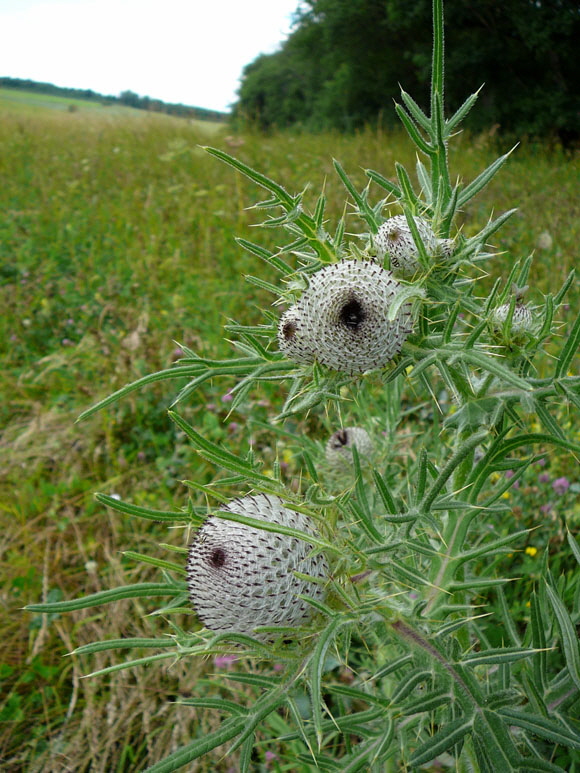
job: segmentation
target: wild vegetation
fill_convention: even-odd
[[[207,493],[194,489],[215,481],[215,466],[192,448],[184,432],[165,413],[176,393],[170,384],[153,384],[77,425],[74,421],[83,410],[130,381],[176,363],[187,347],[213,360],[231,355],[222,327],[229,320],[256,326],[273,300],[265,285],[243,282],[244,274],[259,274],[258,257],[241,249],[234,236],[256,243],[257,213],[247,205],[260,197],[253,184],[215,161],[198,146],[210,143],[284,183],[288,192],[302,191],[307,180],[327,195],[327,216],[335,223],[344,213],[344,189],[334,174],[331,152],[349,172],[358,191],[367,184],[362,166],[391,176],[396,161],[414,169],[416,152],[401,132],[365,129],[347,138],[333,131],[315,136],[295,133],[227,135],[223,128],[208,136],[209,127],[162,116],[85,114],[82,109],[74,113],[13,112],[0,118],[1,171],[0,266],[0,340],[2,363],[0,418],[0,507],[3,529],[2,762],[10,770],[139,771],[219,727],[212,711],[172,703],[225,697],[213,675],[229,676],[237,702],[252,701],[252,679],[275,678],[284,664],[224,652],[205,657],[153,661],[148,667],[116,670],[125,659],[123,650],[68,653],[90,643],[139,637],[144,646],[183,628],[194,631],[199,627],[192,615],[151,614],[156,606],[145,598],[63,613],[22,613],[23,605],[68,600],[122,586],[158,582],[159,571],[184,563],[183,550],[191,540],[191,524],[163,523],[164,514],[205,506]],[[578,622],[577,542],[568,537],[579,525],[577,459],[562,450],[539,448],[536,463],[524,468],[516,459],[517,484],[499,494],[506,507],[488,524],[496,537],[530,529],[513,548],[498,555],[492,570],[519,581],[480,597],[491,624],[474,623],[492,648],[524,638],[532,614],[529,599],[549,566]],[[491,210],[520,209],[492,239],[501,253],[486,267],[505,278],[515,261],[535,253],[530,302],[540,307],[546,294],[557,294],[575,263],[580,217],[576,192],[578,157],[558,146],[527,143],[515,150],[498,177],[458,214],[457,226],[467,238],[485,227]],[[291,418],[291,439],[273,421],[286,394],[285,384],[263,384],[232,409],[231,383],[212,378],[180,407],[180,414],[212,443],[222,443],[234,455],[245,459],[250,445],[265,471],[295,493],[301,492],[303,459],[322,463],[324,442],[336,426],[337,416],[320,409]],[[437,409],[408,382],[401,386],[401,414],[394,418],[383,395],[374,405],[368,422],[386,433],[396,421],[398,439],[381,447],[384,456],[402,476],[417,463],[418,428],[435,421],[428,438],[437,455]],[[453,174],[469,182],[494,161],[498,138],[482,134],[457,137],[449,159]],[[251,770],[284,770],[288,758],[296,770],[312,770],[303,740],[291,737],[277,744],[256,747]],[[323,665],[345,688],[333,693],[340,706],[361,712],[355,679],[365,681],[370,663],[361,658],[351,669],[332,657]],[[147,520],[127,518],[93,499],[96,490],[154,512]],[[194,770],[239,770],[240,750],[226,758],[224,746],[197,763]],[[558,317],[563,335],[575,320],[579,288],[572,286]],[[286,716],[272,713],[257,740],[291,734]],[[553,742],[551,760],[572,771],[580,764],[577,751]],[[551,368],[550,352],[562,349],[557,330],[536,365],[540,376]],[[578,444],[578,425],[565,410],[557,420]],[[278,232],[265,230],[258,238],[264,251],[280,246]],[[294,694],[297,715],[308,719],[309,696]],[[361,224],[347,212],[347,232],[361,233]],[[357,415],[358,399],[343,408],[345,418]],[[478,292],[490,292],[494,279],[482,277]],[[496,485],[503,487],[512,468],[497,472]],[[317,197],[307,189],[304,202],[313,210]],[[444,754],[432,771],[451,764]],[[348,737],[338,755],[352,753]],[[109,668],[113,671],[85,679],[89,673]],[[271,268],[263,270],[265,281],[274,281]],[[235,495],[235,480],[223,489]],[[533,745],[545,752],[546,740]],[[311,438],[306,447],[295,438]]]

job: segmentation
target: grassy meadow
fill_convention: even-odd
[[[45,105],[55,98],[0,92],[0,560],[2,564],[0,767],[12,771],[140,771],[212,725],[213,715],[173,704],[201,683],[211,693],[211,673],[219,664],[190,660],[90,679],[85,675],[115,662],[107,652],[86,659],[66,654],[86,642],[130,636],[150,637],[171,632],[167,622],[133,601],[61,616],[32,616],[20,610],[26,603],[75,597],[118,585],[154,579],[158,570],[134,561],[124,550],[147,551],[161,541],[182,549],[188,543],[188,532],[147,521],[134,521],[106,510],[92,498],[96,490],[161,510],[181,508],[189,496],[182,479],[212,480],[212,468],[191,451],[165,413],[175,389],[164,385],[140,391],[83,423],[74,423],[80,411],[137,377],[169,366],[180,356],[176,341],[213,357],[231,352],[222,328],[230,317],[248,323],[262,322],[259,306],[271,303],[270,295],[242,279],[247,272],[273,278],[234,242],[237,235],[273,248],[278,233],[253,227],[261,215],[247,206],[263,198],[262,192],[207,155],[199,146],[209,144],[226,150],[297,192],[311,182],[310,204],[325,186],[330,217],[341,215],[346,195],[332,168],[334,156],[362,187],[365,167],[393,176],[395,159],[413,168],[412,150],[403,135],[371,129],[352,136],[291,134],[233,136],[227,127],[88,103]],[[464,229],[475,232],[495,213],[517,206],[519,211],[496,236],[500,266],[536,251],[529,300],[538,303],[544,293],[557,291],[576,261],[580,236],[579,158],[561,148],[523,141],[494,182],[461,214]],[[183,413],[213,440],[224,440],[232,451],[247,445],[246,415],[228,413],[226,382],[215,382],[193,396]],[[497,136],[459,136],[451,155],[452,172],[468,181],[506,148]],[[266,423],[277,411],[275,393],[256,395],[248,410]],[[549,475],[578,481],[577,461],[565,455],[552,458]],[[216,755],[191,770],[235,771],[235,760]],[[264,432],[259,450],[267,460],[275,457],[275,441]],[[255,770],[283,770],[265,757]],[[568,297],[573,310],[580,299],[577,287]],[[516,506],[527,516],[524,492]],[[533,551],[523,569],[533,574]],[[536,510],[543,494],[531,493]]]

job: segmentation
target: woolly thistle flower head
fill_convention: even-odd
[[[208,629],[218,632],[242,633],[252,635],[261,640],[268,637],[254,634],[256,626],[297,626],[309,620],[312,608],[299,594],[319,599],[325,594],[321,584],[296,578],[294,571],[317,578],[326,578],[328,565],[322,555],[309,556],[313,546],[299,539],[259,529],[211,515],[199,529],[189,549],[187,565],[187,582],[191,601],[200,619]],[[275,496],[260,494],[232,500],[223,509],[230,512],[298,529],[309,534],[315,533],[307,518],[285,507],[282,500]]]
[[[281,351],[290,359],[300,362],[317,362],[337,371],[353,375],[386,365],[400,350],[403,343],[412,330],[412,308],[410,303],[403,303],[393,319],[389,320],[389,311],[402,287],[390,273],[371,261],[345,260],[324,267],[311,276],[309,285],[300,298],[281,318],[278,331],[278,340]]]
[[[371,455],[373,450],[373,445],[370,437],[366,430],[360,427],[348,427],[336,431],[329,439],[326,446],[325,455],[327,461],[331,468],[337,469],[344,468],[345,465],[352,463],[352,448],[356,447],[359,458],[363,461]]]
[[[406,276],[412,276],[421,267],[418,258],[419,252],[415,243],[405,215],[398,215],[388,219],[379,227],[378,232],[373,238],[376,251],[376,256],[381,262],[388,254],[390,261],[391,269]],[[449,239],[441,239],[437,238],[428,222],[419,217],[413,217],[419,234],[428,254],[450,255],[453,248],[453,241]]]

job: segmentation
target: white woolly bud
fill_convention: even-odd
[[[534,324],[532,313],[526,305],[516,302],[512,316],[510,329],[504,333],[503,327],[508,317],[510,309],[510,304],[508,303],[501,305],[492,312],[490,319],[490,326],[492,334],[498,342],[502,343],[509,346],[514,345],[518,346],[523,345],[526,341],[528,334],[533,332]]]
[[[338,430],[330,437],[327,443],[325,453],[326,459],[329,465],[333,468],[344,468],[344,466],[352,463],[352,448],[356,447],[358,453],[359,459],[363,462],[371,456],[373,449],[372,441],[366,430],[360,427],[351,427]]]
[[[378,257],[381,261],[387,254],[389,256],[391,268],[399,271],[405,275],[412,275],[421,267],[418,258],[419,252],[415,243],[405,215],[398,215],[388,219],[379,227],[378,232],[373,238]],[[439,241],[426,221],[418,217],[414,217],[418,232],[428,254],[434,254],[437,250]]]
[[[386,365],[400,350],[403,343],[412,330],[411,303],[403,303],[394,318],[389,320],[389,311],[402,287],[390,273],[371,261],[344,260],[324,267],[310,277],[310,284],[295,305],[284,314],[280,322],[278,336],[280,348],[289,358],[300,362],[309,361],[309,357],[334,370],[352,375]]]
[[[309,556],[313,545],[293,537],[256,528],[215,516],[210,516],[199,529],[190,547],[187,564],[188,586],[191,601],[200,619],[208,629],[219,632],[245,633],[263,639],[269,637],[253,633],[256,626],[297,626],[307,621],[311,615],[312,607],[298,596],[302,594],[319,600],[324,596],[324,589],[321,584],[296,578],[294,571],[317,578],[326,578],[328,565],[321,554]],[[306,517],[285,507],[283,501],[275,496],[260,494],[232,500],[222,510],[294,528],[313,536],[316,532]]]
[[[516,303],[511,322],[511,331],[514,333],[520,333],[532,331],[533,326],[533,317],[528,307],[524,304]],[[508,317],[510,308],[510,304],[506,303],[494,310],[491,315],[492,325],[498,328],[502,326],[506,321]]]

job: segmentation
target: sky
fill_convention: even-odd
[[[0,0],[0,76],[35,80],[60,86],[93,90],[104,95],[116,96],[125,90],[169,102],[226,111],[235,100],[243,67],[262,53],[271,53],[278,48],[291,29],[291,17],[300,0]]]

